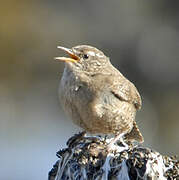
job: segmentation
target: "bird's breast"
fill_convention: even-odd
[[[93,86],[93,84],[90,85],[87,80],[83,81],[81,77],[69,71],[64,71],[61,81],[59,91],[59,95],[62,106],[74,123],[78,125],[87,131],[93,133],[114,133],[118,131],[129,131],[132,127],[133,121],[135,117],[135,109],[133,105],[119,99],[115,97],[113,93],[109,90],[108,86],[102,87],[103,83],[100,84],[100,81],[97,85]],[[89,82],[93,83],[93,81]]]
[[[86,115],[87,117],[89,113],[89,104],[92,99],[92,94],[90,91],[86,82],[81,81],[81,78],[77,75],[72,72],[66,71],[64,71],[63,76],[62,76],[59,88],[59,96],[60,102],[65,112],[67,113],[74,123],[82,127],[84,127],[83,118],[84,120]]]

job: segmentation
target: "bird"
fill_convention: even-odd
[[[61,79],[58,91],[60,102],[64,110],[75,124],[82,128],[86,132],[92,134],[114,135],[116,137],[114,141],[124,136],[129,141],[133,142],[134,141],[141,143],[144,141],[143,137],[136,123],[135,118],[137,110],[141,109],[142,103],[140,95],[134,84],[127,79],[119,70],[114,67],[110,61],[110,58],[105,55],[102,51],[92,46],[86,45],[78,45],[71,48],[62,47],[61,45],[56,47],[68,54],[68,57],[55,57],[56,60],[65,62],[64,70]]]

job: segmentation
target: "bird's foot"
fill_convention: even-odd
[[[95,142],[101,141],[101,137],[99,136],[92,136],[85,134],[84,138],[85,136],[85,139]]]
[[[121,152],[127,150],[129,148],[127,144],[125,142],[125,146],[123,143],[124,146],[119,146],[115,144],[108,144],[107,147],[107,151],[110,152],[114,151],[119,152]]]
[[[78,142],[83,139],[86,133],[87,132],[83,131],[81,132],[77,134],[76,134],[67,141],[67,145],[70,147],[74,145],[72,144],[75,144],[77,142]]]
[[[124,134],[119,134],[121,135],[118,135],[110,141],[108,145],[107,146],[107,151],[109,152],[114,151],[121,152],[128,149],[130,147],[124,142],[123,137]],[[120,144],[116,144],[119,140],[120,142]]]

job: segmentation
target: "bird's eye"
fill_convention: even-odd
[[[88,59],[89,58],[88,54],[84,54],[83,57],[84,59]]]

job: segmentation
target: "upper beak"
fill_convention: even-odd
[[[79,59],[80,58],[76,55],[74,53],[71,49],[60,46],[58,46],[56,47],[66,52],[70,57],[71,58],[67,57],[55,57],[55,60],[58,60],[68,62],[73,62],[73,63],[78,61]]]

